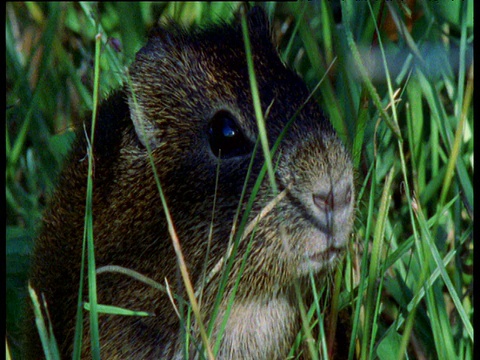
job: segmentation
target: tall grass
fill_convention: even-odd
[[[357,220],[348,253],[337,273],[331,304],[336,304],[334,309],[323,307],[324,289],[317,288],[317,300],[304,313],[304,328],[309,330],[310,321],[318,320],[319,335],[310,344],[311,357],[329,352],[332,345],[323,318],[348,334],[349,343],[336,346],[346,349],[349,358],[372,359],[426,358],[431,359],[471,359],[473,354],[473,5],[472,0],[461,2],[409,1],[405,2],[350,1],[277,3],[270,2],[263,4],[272,18],[282,59],[301,74],[352,155],[357,179]],[[231,19],[236,3],[138,3],[134,4],[8,3],[6,9],[7,107],[6,111],[7,303],[7,355],[19,359],[20,325],[28,292],[26,284],[30,253],[47,195],[51,190],[73,136],[72,128],[80,126],[83,115],[94,108],[93,85],[99,86],[99,98],[105,98],[109,91],[125,81],[126,67],[143,43],[147,28],[159,18],[169,16],[187,25],[200,25],[219,19]],[[100,50],[95,53],[95,37],[101,33]],[[94,63],[100,67],[100,77],[94,82]],[[345,312],[349,321],[340,321]],[[306,334],[301,332],[298,345]],[[213,354],[219,344],[212,344]],[[206,324],[206,334],[212,329]]]

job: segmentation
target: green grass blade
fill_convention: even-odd
[[[37,296],[33,288],[29,284],[28,288],[31,300],[32,300],[34,314],[35,316],[35,320],[40,338],[44,353],[47,360],[59,360],[60,357],[56,341],[55,340],[51,326],[47,329],[44,319],[40,304]],[[44,307],[46,310],[45,301],[44,303]]]
[[[265,122],[260,100],[258,86],[256,79],[254,67],[250,40],[248,32],[248,26],[245,12],[242,16],[241,21],[243,31],[248,70],[250,83],[250,87],[259,134],[261,144],[265,158],[271,187],[274,194],[278,193],[277,186],[275,180],[275,175],[272,164],[272,159],[270,153],[270,149],[267,136]]]
[[[385,228],[390,202],[390,193],[393,179],[394,169],[392,168],[385,180],[379,210],[379,218],[377,221],[374,232],[374,238],[372,246],[372,251],[368,273],[367,292],[367,302],[365,308],[365,319],[364,334],[362,348],[362,359],[368,359],[372,357],[373,347],[371,343],[374,339],[371,335],[372,321],[376,313],[374,301],[375,301],[377,292],[377,281],[380,276],[381,262]]]
[[[97,116],[97,109],[99,101],[99,87],[100,65],[100,56],[101,34],[98,34],[95,39],[96,40],[94,85],[92,121],[89,145],[88,150],[88,173],[85,218],[85,234],[87,241],[87,250],[88,294],[90,306],[90,330],[92,354],[93,359],[100,359],[100,350],[97,299],[96,272],[94,247],[93,218],[92,204],[93,198],[93,179],[94,157],[93,148],[94,150],[94,138]]]
[[[142,311],[136,311],[110,305],[98,304],[96,306],[98,313],[115,315],[124,316],[139,316],[141,317],[154,316],[154,314],[148,312]],[[91,309],[90,303],[86,302],[84,304],[84,309],[88,311],[92,310]]]

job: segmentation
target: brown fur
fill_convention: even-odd
[[[255,141],[258,133],[252,102],[241,26],[220,25],[191,33],[177,28],[153,32],[147,44],[138,54],[130,70],[133,86],[114,94],[100,109],[94,149],[95,161],[93,206],[96,266],[117,265],[132,269],[163,284],[166,278],[173,291],[186,298],[146,148],[149,144],[195,290],[200,289],[205,262],[208,275],[225,254],[251,155],[221,159],[218,187],[216,181],[218,158],[212,154],[206,134],[210,118],[219,110],[226,110],[234,116],[245,135]],[[312,100],[302,109],[285,136],[275,157],[277,185],[287,194],[259,222],[251,242],[249,235],[240,244],[212,333],[215,340],[249,242],[251,247],[222,339],[218,358],[267,359],[285,358],[301,326],[293,285],[296,280],[301,284],[310,271],[320,274],[333,267],[348,240],[352,224],[354,199],[350,159],[322,112]],[[31,283],[47,300],[55,334],[64,357],[71,354],[80,266],[87,174],[85,135],[80,134],[45,215],[43,229],[36,243]],[[183,344],[179,322],[167,294],[121,274],[103,273],[97,277],[99,303],[152,312],[154,317],[133,317],[100,315],[101,354],[103,358],[182,358]],[[282,64],[271,42],[265,13],[255,8],[248,15],[255,68],[263,111],[269,110],[265,121],[271,146],[295,113],[310,95],[300,78]],[[201,309],[205,322],[209,322],[222,274],[220,270],[203,289]],[[249,217],[251,221],[274,198],[265,177]],[[242,208],[243,212],[263,163],[262,153],[257,151]],[[35,331],[32,324],[30,354],[39,354]],[[211,224],[213,229],[209,258],[206,262],[206,252]],[[85,337],[84,356],[88,357],[89,339]],[[216,203],[213,223],[212,210],[215,195]],[[189,350],[193,356],[197,348],[192,345]],[[197,324],[192,321],[196,336]]]

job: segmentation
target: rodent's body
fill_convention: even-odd
[[[163,284],[167,279],[173,292],[186,297],[146,147],[149,144],[195,290],[199,289],[204,279],[226,254],[254,143],[258,135],[251,95],[242,34],[239,24],[234,26],[220,25],[191,35],[179,30],[158,30],[140,52],[130,70],[133,86],[115,94],[100,108],[94,146],[95,162],[93,204],[96,266],[117,265],[134,270]],[[261,11],[253,10],[248,16],[255,68],[270,145],[274,143],[297,110],[302,108],[284,137],[274,159],[277,183],[283,195],[275,201],[266,176],[249,216],[252,221],[273,200],[274,207],[260,217],[252,241],[249,235],[241,242],[232,267],[212,335],[215,340],[233,288],[237,289],[217,358],[266,359],[285,358],[301,326],[297,301],[293,287],[295,280],[302,284],[310,272],[319,273],[332,268],[347,243],[353,220],[353,183],[350,159],[327,121],[312,99],[305,104],[309,93],[300,78],[281,63],[269,38],[268,26]],[[67,357],[72,348],[82,245],[87,177],[86,139],[80,134],[44,219],[43,230],[36,243],[31,282],[34,289],[45,294],[55,334],[63,355]],[[100,315],[100,338],[102,358],[181,358],[184,353],[179,321],[168,295],[121,273],[102,273],[97,276],[98,303],[154,313],[152,317]],[[205,323],[209,323],[222,274],[220,270],[203,288],[201,308]],[[264,161],[260,149],[255,158],[240,211],[242,215]],[[237,143],[233,146],[222,138],[224,130],[234,130]],[[248,254],[238,287],[234,286],[247,250]],[[85,356],[89,346],[89,337],[84,337]],[[189,350],[194,355],[197,348],[192,345]],[[194,319],[191,328],[198,330]]]

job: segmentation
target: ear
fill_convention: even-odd
[[[255,6],[246,12],[246,16],[249,30],[250,34],[255,34],[255,36],[259,36],[267,38],[271,41],[271,33],[270,24],[268,16],[263,8],[259,6]],[[241,18],[246,10],[245,6],[241,6],[238,12],[237,11],[235,22],[241,31]]]
[[[136,54],[136,61],[140,61],[144,59],[157,58],[166,55],[166,53],[176,46],[182,37],[184,29],[182,28],[171,20],[167,20],[167,25],[170,30],[166,28],[158,26],[151,29],[148,34],[148,39],[146,43]]]
[[[264,9],[258,6],[256,6],[248,11],[247,15],[247,19],[250,31],[257,33],[261,33],[266,35],[270,38],[270,23],[267,15]]]
[[[159,139],[157,134],[158,130],[156,129],[155,124],[148,120],[144,113],[142,108],[137,100],[134,89],[133,90],[131,86],[128,92],[128,101],[130,112],[130,116],[136,132],[138,138],[141,144],[146,148],[150,147],[150,151],[156,148],[159,142]]]
[[[160,27],[152,29],[149,33],[149,37],[147,43],[137,53],[135,59],[130,68],[129,84],[128,91],[128,102],[132,121],[138,138],[141,144],[145,147],[149,146],[151,150],[155,149],[161,141],[161,132],[156,123],[148,115],[150,98],[144,96],[141,98],[140,94],[145,91],[145,86],[149,78],[163,76],[161,69],[155,67],[160,63],[169,57],[169,55],[174,49],[179,47],[181,37],[179,28],[171,31]]]

